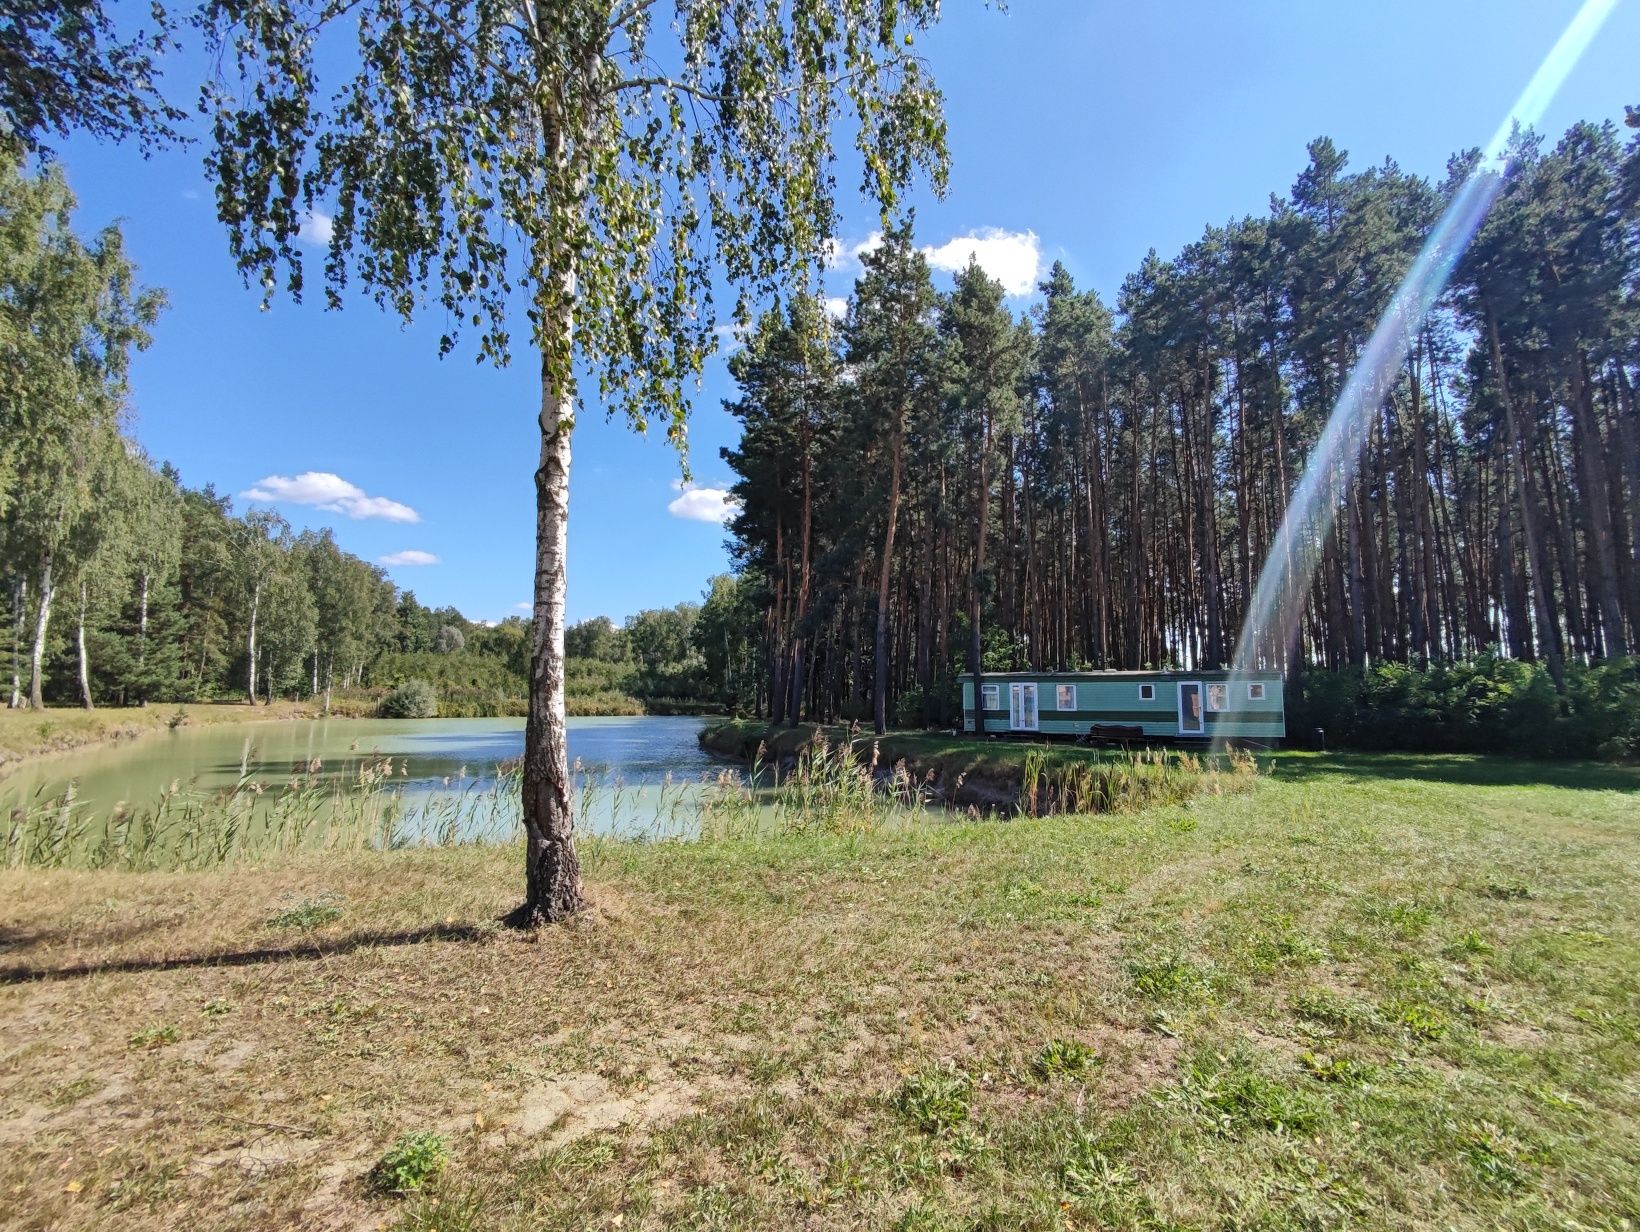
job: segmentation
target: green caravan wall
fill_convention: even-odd
[[[1215,735],[1256,740],[1285,738],[1284,705],[1280,675],[1261,674],[1232,681],[1226,672],[1179,673],[1088,674],[987,674],[983,683],[998,686],[998,707],[985,711],[985,732],[1009,734],[1008,686],[1012,683],[1035,683],[1038,688],[1038,732],[1053,735],[1080,735],[1096,722],[1141,727],[1148,737],[1208,740]],[[1178,728],[1178,687],[1181,682],[1201,682],[1205,695],[1209,685],[1224,684],[1231,693],[1224,711],[1207,710],[1204,734],[1180,736]],[[965,731],[973,731],[974,687],[971,677],[962,680]],[[1065,685],[1074,690],[1068,699],[1073,709],[1060,710],[1059,686]],[[1248,684],[1263,684],[1265,697],[1260,701],[1248,697]],[[1154,686],[1154,700],[1141,699],[1141,684]]]

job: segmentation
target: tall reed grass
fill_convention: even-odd
[[[8,867],[70,867],[136,870],[205,868],[317,850],[438,846],[505,841],[517,827],[518,768],[502,766],[493,778],[461,781],[454,789],[406,798],[405,765],[389,757],[368,757],[348,776],[323,776],[321,762],[298,763],[283,782],[275,785],[248,773],[226,788],[210,791],[172,781],[151,804],[119,803],[106,812],[80,801],[75,783],[53,796],[40,795],[0,807],[0,863]]]
[[[430,793],[408,779],[408,764],[389,756],[369,755],[344,775],[326,775],[321,761],[299,763],[276,785],[247,772],[228,788],[210,791],[172,781],[152,803],[100,811],[79,798],[74,783],[56,795],[0,804],[0,863],[7,867],[66,867],[131,870],[208,868],[310,852],[502,843],[519,837],[521,761],[498,764],[492,774],[469,778],[464,769]],[[851,738],[833,742],[818,734],[786,767],[761,744],[746,770],[726,768],[697,779],[666,777],[659,783],[635,784],[574,764],[578,829],[622,841],[720,841],[810,835],[857,835],[926,824],[946,815],[936,770],[916,772],[902,759],[884,767],[876,740]],[[1235,750],[1219,759],[1159,750],[1092,760],[1063,758],[1050,749],[1025,750],[1017,811],[1027,815],[1122,812],[1246,788],[1258,773],[1252,756]]]
[[[902,760],[886,768],[879,767],[879,745],[855,740],[832,743],[820,734],[797,754],[793,767],[783,773],[778,760],[770,759],[766,745],[759,745],[746,774],[727,770],[721,772],[701,803],[699,836],[710,839],[817,834],[862,834],[890,827],[905,827],[926,822],[937,806],[932,770],[919,779]]]
[[[1249,752],[1231,749],[1220,757],[1154,749],[1094,759],[1056,760],[1048,750],[1033,748],[1025,752],[1019,810],[1029,816],[1083,813],[1113,813],[1133,811],[1156,805],[1178,804],[1198,794],[1220,794],[1250,788],[1257,775],[1257,762]]]

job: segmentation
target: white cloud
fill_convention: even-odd
[[[841,319],[847,316],[848,304],[847,299],[840,297],[827,297],[824,301],[825,312],[834,319]]]
[[[829,239],[826,243],[823,254],[825,266],[833,270],[850,271],[859,269],[862,258],[882,246],[884,236],[880,230],[871,232],[865,239],[857,241],[847,241],[836,238]]]
[[[514,610],[522,612],[533,612],[534,608],[532,603],[526,601],[514,604]]]
[[[954,273],[966,267],[971,257],[975,258],[988,275],[1001,283],[1009,296],[1026,296],[1034,291],[1040,276],[1042,263],[1039,237],[1032,231],[1014,232],[988,226],[948,240],[942,244],[924,247],[922,251],[933,268]],[[873,231],[865,239],[857,241],[829,240],[824,253],[827,268],[850,272],[859,269],[863,258],[878,249],[885,240],[881,231]],[[832,301],[827,300],[827,310],[832,311]]]
[[[724,524],[737,513],[740,504],[725,489],[705,487],[673,481],[673,488],[681,494],[667,505],[668,512],[674,517],[708,523]]]
[[[999,282],[1009,296],[1027,296],[1036,288],[1041,268],[1040,238],[1032,231],[1012,232],[992,227],[951,239],[942,245],[922,249],[932,268],[954,272],[962,271],[973,258],[989,276]]]
[[[500,622],[492,620],[484,619],[480,619],[472,622],[476,625],[483,628],[496,628]]]
[[[409,549],[384,555],[378,558],[380,564],[390,567],[411,566],[429,566],[441,563],[439,557],[432,553],[416,549]]]
[[[328,247],[334,237],[334,222],[333,217],[319,210],[313,210],[307,214],[299,229],[298,238],[312,247]]]
[[[265,477],[241,494],[244,499],[269,503],[283,503],[312,506],[325,511],[341,513],[353,519],[379,518],[390,521],[411,523],[420,522],[419,514],[411,507],[387,498],[367,495],[363,490],[332,472],[306,472],[294,477],[272,475]]]
[[[745,341],[746,329],[732,322],[715,326],[713,331],[719,340],[719,346],[722,353],[726,356],[735,354],[744,347]]]

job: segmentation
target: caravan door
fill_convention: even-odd
[[[1039,730],[1037,684],[1033,683],[1017,682],[1010,685],[1010,726],[1011,730],[1035,732]]]
[[[1178,686],[1178,735],[1183,736],[1199,736],[1205,734],[1203,686],[1200,682],[1181,682]]]

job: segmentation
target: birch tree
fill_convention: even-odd
[[[67,564],[65,557],[92,511],[98,462],[120,446],[119,429],[131,351],[148,345],[148,331],[164,302],[159,292],[139,288],[118,227],[108,227],[88,244],[72,231],[75,201],[58,169],[50,165],[33,177],[25,174],[19,160],[0,149],[0,515],[4,515],[4,552],[14,569],[27,577],[33,601],[33,626],[29,654],[29,706],[43,707],[42,678],[49,625]]]
[[[480,359],[507,364],[519,333],[538,357],[540,386],[533,642],[523,788],[527,894],[513,919],[523,926],[567,918],[584,907],[565,747],[563,646],[570,447],[577,415],[595,406],[643,431],[653,421],[681,451],[687,439],[686,384],[716,343],[717,290],[730,286],[735,321],[748,323],[753,300],[807,288],[836,225],[834,125],[850,119],[865,192],[886,214],[919,170],[943,190],[945,142],[940,98],[915,50],[915,37],[938,17],[938,0],[371,0],[294,5],[289,0],[211,0],[201,18],[225,77],[206,93],[218,209],[241,272],[271,297],[280,286],[300,297],[306,281],[296,236],[314,210],[331,219],[324,278],[326,300],[336,306],[351,283],[405,319],[429,308],[450,323],[440,345],[447,353],[470,335]],[[333,92],[322,86],[320,64],[350,66]]]

